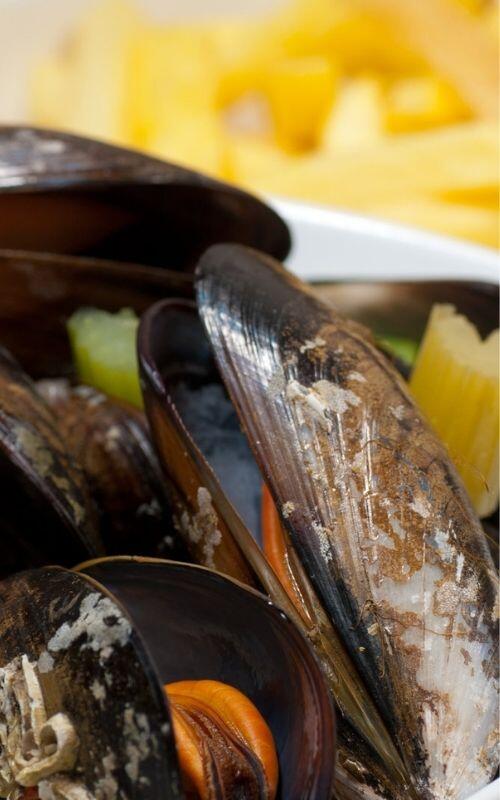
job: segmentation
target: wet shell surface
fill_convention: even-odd
[[[0,526],[2,541],[2,561],[0,569],[4,575],[16,569],[43,564],[52,561],[69,565],[90,555],[97,555],[103,552],[98,530],[95,510],[82,472],[74,462],[57,427],[56,419],[37,391],[35,386],[16,361],[5,350],[0,350],[0,468],[2,488],[2,516]]]
[[[0,725],[0,797],[17,785],[38,785],[42,800],[124,800],[149,800],[182,798],[167,698],[162,685],[182,680],[217,679],[241,691],[256,705],[271,729],[278,753],[281,777],[277,798],[311,800],[332,795],[334,760],[334,730],[332,705],[319,667],[304,639],[281,611],[259,595],[214,572],[179,563],[128,558],[98,560],[81,566],[78,573],[51,567],[27,572],[0,583]],[[22,738],[30,737],[37,743],[27,755],[20,752]],[[45,748],[44,743],[55,738],[56,748]],[[29,712],[21,716],[19,707]]]
[[[211,248],[198,267],[198,303],[221,373],[298,554],[399,747],[420,798],[465,798],[491,779],[496,770],[497,646],[495,573],[485,537],[447,453],[421,417],[397,372],[374,346],[365,330],[324,305],[272,260],[251,251],[231,245]]]
[[[193,267],[198,257],[209,244],[228,239],[255,246],[280,258],[285,257],[290,247],[290,236],[285,223],[274,211],[254,197],[236,188],[190,170],[152,158],[140,153],[60,132],[23,127],[0,127],[0,247],[63,254],[76,254],[185,270]]]
[[[175,553],[174,541],[169,506],[158,462],[155,455],[146,418],[143,412],[122,401],[115,400],[88,386],[72,386],[64,379],[38,381],[36,388],[55,414],[58,430],[75,462],[82,470],[97,512],[100,535],[107,555],[129,553],[164,557]],[[179,557],[186,553],[176,550]]]

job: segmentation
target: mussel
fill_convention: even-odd
[[[382,293],[399,325],[408,296],[420,322],[436,293],[463,299],[485,328],[496,324],[497,307],[485,287],[380,285],[367,292],[353,284],[312,290],[288,275],[276,259],[285,257],[290,241],[285,224],[258,200],[218,182],[135,153],[57,133],[11,128],[0,131],[0,303],[0,341],[13,355],[0,356],[0,461],[7,491],[2,574],[37,566],[0,582],[0,796],[26,800],[36,785],[40,800],[190,797],[195,787],[185,771],[180,733],[177,750],[171,726],[181,719],[204,753],[200,761],[211,798],[269,798],[273,779],[255,752],[203,703],[190,681],[222,681],[253,702],[272,732],[279,756],[279,800],[464,800],[493,777],[498,763],[495,734],[497,638],[494,613],[496,578],[486,539],[446,452],[428,428],[396,370],[361,323],[374,321]],[[65,327],[66,319],[83,304],[115,311],[127,305],[141,315],[138,349],[146,416],[86,387],[76,387]],[[91,560],[71,570],[78,561],[120,551],[163,553],[173,539],[176,556],[204,566],[128,557]],[[338,709],[338,748],[334,741],[332,697]],[[136,513],[160,507],[160,516]],[[223,239],[237,244],[206,247]],[[351,320],[317,296],[336,304]],[[192,270],[196,262],[196,303]]]
[[[0,350],[0,470],[2,489],[2,513],[0,527],[2,546],[2,558],[0,574],[6,574],[27,565],[39,565],[52,561],[63,561],[70,564],[89,556],[104,553],[98,531],[95,510],[81,468],[74,461],[57,426],[55,418],[38,393],[35,386],[17,362],[4,350]]]
[[[207,244],[223,236],[254,243],[272,252],[286,254],[291,240],[285,223],[268,207],[249,195],[201,175],[126,150],[64,134],[25,128],[0,128],[0,249],[0,263],[0,341],[33,378],[75,378],[65,325],[69,316],[82,305],[92,305],[112,311],[127,306],[140,313],[157,298],[193,295],[192,278],[187,274],[194,260]],[[19,567],[51,562],[69,566],[81,559],[105,553],[128,552],[153,555],[182,555],[182,550],[171,548],[171,525],[145,418],[110,401],[69,389],[63,404],[61,391],[43,397],[19,368],[17,382],[22,384],[26,401],[6,423],[3,454],[6,493],[2,529],[6,549],[0,573],[5,574]],[[27,420],[16,417],[28,413],[30,434],[47,441],[46,425],[64,458],[76,465],[73,480],[69,469],[64,508],[61,504],[62,483],[48,491],[43,483],[39,490],[32,460],[19,472],[17,443],[7,441],[15,425],[27,427]],[[66,545],[60,547],[61,512],[63,525],[74,527]],[[8,491],[16,475],[28,497],[23,504],[19,492]],[[10,375],[4,389],[18,392]],[[102,439],[107,426],[116,439]],[[81,515],[72,521],[69,508]],[[39,527],[34,531],[32,520],[38,517]],[[21,541],[23,556],[17,554]]]
[[[141,555],[185,557],[184,551],[175,548],[172,536],[169,506],[159,467],[150,437],[146,418],[142,411],[125,402],[113,399],[86,385],[72,386],[64,379],[45,379],[37,382],[36,388],[54,414],[58,430],[73,461],[81,467],[98,515],[98,528],[106,554],[118,554],[132,552]]]
[[[333,779],[334,724],[331,702],[318,664],[300,633],[268,599],[216,573],[176,562],[130,559],[101,559],[81,566],[77,572],[54,567],[25,572],[0,584],[0,797],[21,798],[26,787],[38,787],[40,800],[156,800],[160,797],[179,800],[185,796],[176,754],[170,707],[163,685],[182,681],[222,681],[245,695],[259,710],[272,732],[278,755],[280,776],[277,799],[330,797]],[[268,797],[267,793],[246,792],[241,745],[231,766],[223,754],[212,751],[212,768],[233,771],[230,795],[224,791],[224,781],[208,796],[225,800]]]
[[[344,719],[340,729],[340,764],[347,774],[345,796],[437,799],[465,798],[492,778],[497,768],[495,724],[497,639],[495,605],[496,578],[486,539],[448,456],[419,413],[398,374],[361,325],[344,318],[322,302],[269,258],[236,245],[213,246],[201,259],[197,272],[198,309],[209,341],[204,339],[191,306],[168,300],[145,313],[138,336],[148,414],[177,509],[177,523],[189,546],[191,520],[196,512],[197,486],[209,493],[214,522],[221,534],[214,560],[233,547],[252,568],[253,580],[282,602],[270,561],[258,556],[246,525],[250,518],[244,504],[255,490],[250,472],[228,458],[221,468],[217,441],[220,430],[210,437],[202,397],[214,392],[233,409],[232,429],[241,425],[278,510],[283,531],[281,553],[297,590],[283,606],[302,604],[295,617],[318,651]],[[239,474],[244,488],[239,497],[232,491]],[[199,541],[192,555],[204,558]],[[211,345],[216,363],[206,357]],[[472,689],[464,699],[463,685]],[[182,461],[171,453],[182,451]]]
[[[253,245],[282,259],[290,248],[290,235],[285,224],[277,214],[260,201],[243,191],[182,167],[166,163],[139,153],[59,132],[22,127],[2,127],[0,131],[0,248],[87,256],[184,270],[194,266],[197,258],[210,243],[229,240]]]

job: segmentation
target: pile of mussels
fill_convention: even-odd
[[[278,799],[287,800],[464,800],[494,777],[498,765],[496,573],[487,540],[448,455],[416,407],[397,368],[377,346],[363,323],[371,314],[426,313],[439,292],[487,328],[497,326],[496,299],[480,286],[426,284],[340,285],[326,297],[289,275],[279,262],[290,250],[289,230],[274,211],[243,192],[187,170],[117,148],[58,133],[22,128],[0,128],[0,464],[2,505],[0,535],[0,797],[51,800],[164,800],[193,796],[182,783],[165,683],[210,678],[236,687],[255,704],[272,731],[279,763]],[[83,305],[114,311],[128,306],[140,314],[138,349],[145,414],[75,383],[65,321]],[[265,785],[246,791],[234,776],[229,790],[216,777],[231,768],[222,752],[211,756],[214,776],[203,797],[231,800],[271,797]],[[278,512],[274,559],[262,549],[259,510],[264,483]]]

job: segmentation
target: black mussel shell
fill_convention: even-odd
[[[131,308],[139,315],[154,302],[165,296],[192,296],[193,286],[191,275],[139,265],[87,258],[0,250],[0,274],[2,278],[2,290],[0,294],[0,343],[10,351],[33,377],[45,378],[72,375],[73,367],[66,322],[73,312],[83,306],[92,306],[113,312],[125,307]]]
[[[0,584],[0,693],[5,669],[24,656],[34,668],[43,693],[49,724],[56,714],[65,714],[80,740],[75,761],[58,775],[45,776],[47,782],[65,779],[90,792],[92,797],[114,800],[125,795],[132,800],[182,797],[164,684],[183,679],[212,679],[226,682],[246,694],[263,714],[274,736],[280,765],[279,799],[317,800],[332,796],[335,749],[333,711],[321,671],[304,639],[282,612],[261,595],[243,587],[217,573],[179,563],[128,558],[99,560],[82,565],[78,574],[53,567],[24,573]],[[0,719],[6,705],[0,702]]]
[[[75,462],[82,470],[97,511],[100,536],[108,555],[128,553],[139,555],[182,559],[186,557],[185,550],[175,546],[179,539],[173,530],[169,506],[160,468],[153,447],[146,418],[142,411],[125,402],[111,398],[88,386],[71,386],[66,379],[50,379],[37,382],[37,389],[56,416],[58,430]]]
[[[18,705],[26,685],[18,665],[31,666],[40,684],[44,702],[37,704],[38,715],[44,710],[50,733],[63,713],[77,738],[76,753],[72,760],[45,775],[47,797],[53,784],[65,779],[78,798],[116,800],[125,796],[131,800],[180,800],[182,796],[169,711],[161,684],[146,647],[124,608],[104,587],[81,575],[54,566],[18,574],[0,584],[0,723],[12,728],[15,721],[23,726],[24,739],[34,739],[35,718],[28,714],[22,721],[17,717],[15,705],[11,705],[11,717],[5,691],[5,678],[17,666]],[[34,747],[28,757],[28,765],[36,776],[33,763],[44,758]],[[3,739],[4,749],[0,756],[5,775],[5,758],[8,752]]]
[[[470,795],[491,779],[498,764],[492,737],[497,696],[495,677],[499,634],[494,623],[496,577],[485,536],[449,455],[413,401],[406,385],[386,358],[377,349],[368,330],[319,301],[310,288],[288,274],[279,263],[261,253],[234,245],[217,245],[205,253],[197,269],[198,306],[221,373],[296,552],[364,682],[411,776],[411,794],[427,799]],[[482,725],[472,726],[475,696],[482,696]],[[462,688],[468,681],[472,688],[465,699]]]
[[[126,610],[148,649],[162,684],[180,680],[214,679],[232,685],[249,697],[262,714],[272,731],[277,750],[280,768],[279,800],[328,798],[332,794],[335,754],[332,706],[323,676],[311,650],[297,629],[282,612],[264,596],[212,571],[183,564],[148,561],[105,559],[82,566],[83,572],[105,586]]]
[[[209,351],[194,304],[188,301],[166,300],[153,305],[142,317],[138,335],[138,351],[145,405],[155,444],[168,486],[177,528],[183,537],[194,561],[218,570],[250,586],[261,588],[260,569],[255,567],[262,559],[259,551],[231,503],[222,492],[216,475],[186,428],[184,419],[177,407],[173,390],[176,377],[189,374],[197,384],[202,385],[209,365]],[[202,413],[207,398],[202,396],[193,400]],[[218,448],[224,459],[224,443],[219,443]]]
[[[251,582],[242,575],[246,583],[262,588],[276,604],[283,608],[316,647],[342,715],[339,730],[339,759],[348,763],[350,772],[363,769],[363,791],[394,789],[394,797],[406,796],[404,770],[399,757],[355,668],[305,575],[301,576],[303,596],[307,601],[309,621],[299,615],[260,548],[259,521],[263,479],[243,433],[235,409],[226,393],[207,338],[193,302],[172,299],[158,302],[143,315],[139,329],[138,350],[146,409],[171,495],[177,528],[195,562],[208,566],[216,564],[218,570],[240,580],[245,561],[251,573]],[[199,492],[206,492],[209,488],[211,521],[219,536],[216,549],[206,547],[213,531],[205,525],[193,542],[193,521],[200,518]],[[389,760],[393,776],[388,778],[381,761],[367,741]],[[240,559],[229,558],[235,545]]]
[[[180,269],[192,267],[203,250],[211,243],[228,240],[254,246],[281,258],[286,256],[290,247],[290,233],[279,215],[261,201],[238,189],[193,171],[152,158],[137,152],[59,132],[22,127],[0,127],[0,248],[82,255]]]
[[[4,575],[17,569],[54,562],[70,566],[83,558],[104,553],[98,532],[95,510],[82,472],[74,462],[58,429],[56,419],[37,391],[35,386],[16,361],[4,350],[0,349],[0,478],[2,489],[2,511],[0,519],[0,533],[2,556],[0,563],[0,574]]]

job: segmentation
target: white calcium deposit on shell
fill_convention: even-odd
[[[332,429],[331,413],[341,415],[347,411],[350,406],[358,406],[361,402],[359,397],[354,392],[323,379],[315,382],[309,387],[304,387],[298,380],[292,379],[288,382],[286,389],[286,397],[301,409],[304,415],[304,422],[316,422],[329,433]]]
[[[214,566],[214,555],[216,547],[222,542],[222,536],[221,532],[218,528],[218,517],[212,504],[212,498],[210,492],[204,487],[199,487],[197,491],[197,500],[198,510],[191,518],[187,512],[183,512],[180,522],[182,527],[187,533],[191,541],[195,544],[202,543],[203,559],[204,565],[213,568]]]
[[[90,649],[99,653],[100,661],[105,661],[112,654],[114,646],[124,646],[128,641],[131,631],[131,624],[122,614],[110,598],[104,597],[97,593],[91,593],[82,600],[78,618],[72,623],[65,622],[49,641],[47,647],[50,652],[64,651],[70,647],[76,640],[85,634],[85,638],[81,645],[81,650]]]
[[[124,717],[123,732],[127,742],[126,749],[128,760],[125,769],[132,782],[136,782],[139,778],[140,774],[140,766],[143,761],[148,758],[151,752],[151,747],[156,745],[156,740],[151,735],[149,721],[144,713],[136,713],[131,706],[126,706],[124,713]]]

